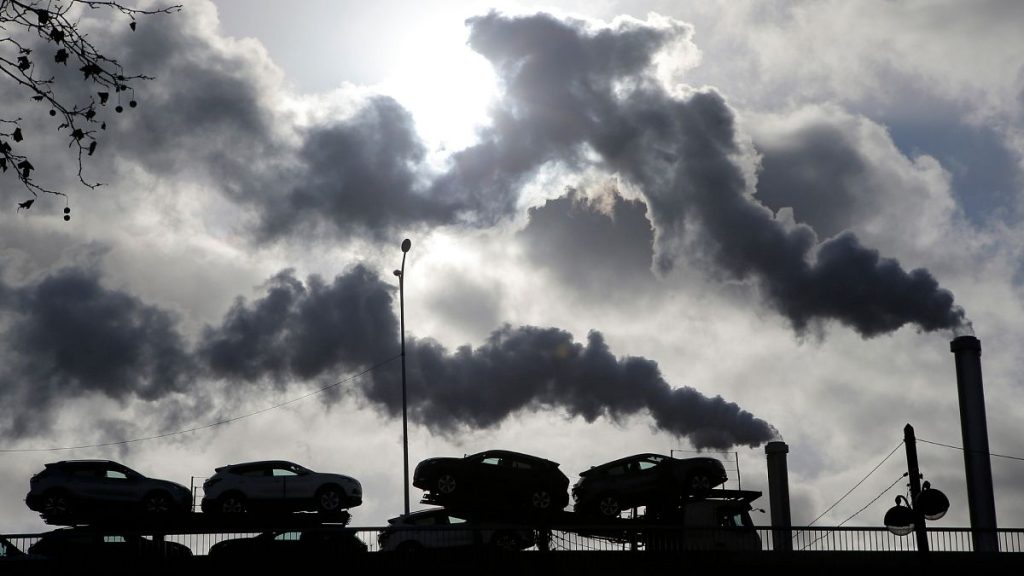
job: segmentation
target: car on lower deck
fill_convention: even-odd
[[[216,468],[215,474],[203,483],[204,495],[201,506],[205,513],[235,514],[249,512],[284,511],[314,511],[326,514],[341,514],[347,509],[358,506],[362,503],[362,488],[360,482],[352,477],[340,474],[315,472],[292,462],[281,460],[268,460],[229,465]]]
[[[225,540],[212,545],[207,555],[216,558],[236,558],[244,560],[269,558],[311,559],[326,560],[349,555],[367,552],[368,546],[357,536],[357,530],[340,526],[325,525],[301,530],[282,530],[265,532],[253,537]]]
[[[395,551],[408,552],[428,549],[449,548],[489,547],[505,551],[523,550],[539,543],[535,531],[528,527],[495,523],[476,522],[453,513],[443,508],[435,508],[415,512],[389,519],[387,527],[378,536],[378,543],[381,551]]]

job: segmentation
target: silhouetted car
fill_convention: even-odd
[[[214,544],[209,550],[208,555],[212,557],[238,559],[289,558],[304,560],[309,558],[326,559],[367,552],[368,546],[358,538],[356,530],[339,526],[322,526],[295,531],[273,531],[265,532],[254,537],[227,540]]]
[[[216,468],[216,474],[203,482],[204,496],[201,504],[203,512],[231,514],[256,510],[301,511],[315,511],[327,514],[339,514],[346,509],[358,506],[362,503],[362,486],[356,479],[340,474],[314,472],[295,463],[280,460],[242,463]]]
[[[504,450],[492,450],[459,458],[432,458],[421,461],[415,468],[413,485],[427,491],[422,501],[464,511],[508,510],[529,513],[547,513],[562,510],[568,502],[568,479],[559,469],[558,463],[530,455]]]
[[[180,543],[165,541],[161,542],[133,534],[113,534],[80,528],[64,528],[44,534],[38,541],[29,548],[29,553],[57,560],[113,559],[142,559],[158,561],[191,557],[193,552],[186,546]]]
[[[640,506],[659,507],[673,507],[689,496],[700,497],[709,493],[712,488],[725,482],[727,478],[723,465],[718,459],[704,457],[679,459],[657,454],[645,453],[623,458],[590,468],[580,474],[581,478],[573,487],[574,510],[581,513],[598,515],[608,518],[618,517],[623,509]]]
[[[32,477],[30,481],[30,490],[25,499],[29,508],[40,513],[48,521],[75,521],[91,517],[129,512],[139,512],[149,515],[163,515],[188,512],[191,508],[192,497],[190,489],[171,481],[149,478],[119,463],[107,460],[71,460],[46,464],[44,470]]]
[[[389,519],[389,525],[377,536],[381,551],[414,551],[426,549],[488,546],[508,551],[522,550],[534,545],[537,539],[534,531],[530,529],[504,525],[473,522],[454,514],[443,508],[437,508],[419,511]]]

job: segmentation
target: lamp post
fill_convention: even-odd
[[[410,512],[409,474],[407,407],[407,396],[406,375],[404,313],[404,270],[406,255],[411,247],[411,240],[405,238],[401,245],[403,255],[401,269],[393,272],[399,278],[400,298],[400,323],[402,378],[402,415],[404,480],[404,511],[407,516]]]
[[[940,491],[932,488],[927,480],[922,486],[916,450],[916,438],[913,427],[908,423],[904,429],[910,491],[910,501],[901,495],[896,497],[896,505],[885,514],[884,523],[889,531],[901,537],[915,531],[917,542],[917,549],[922,552],[927,552],[929,548],[925,523],[926,520],[938,520],[944,516],[949,507],[948,498]],[[901,499],[904,505],[900,505]]]

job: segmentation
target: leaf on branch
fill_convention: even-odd
[[[55,42],[59,44],[63,42],[65,37],[65,33],[61,30],[57,28],[53,28],[50,33],[50,38]]]
[[[62,63],[66,64],[68,58],[68,54],[65,48],[61,48],[56,52],[54,60],[58,63]]]
[[[7,170],[7,162],[6,158],[0,158],[0,169],[4,172],[8,171]]]
[[[101,105],[105,105],[109,97],[109,93],[107,92],[98,92],[98,95],[100,99]]]
[[[80,141],[85,136],[83,131],[80,129],[75,129],[72,134],[72,136],[75,140]]]
[[[38,19],[39,25],[46,25],[49,20],[49,14],[47,10],[43,9],[37,9],[36,12]]]
[[[93,63],[90,63],[80,68],[84,75],[84,78],[88,79],[89,77],[98,75],[102,73],[103,71],[99,66]]]
[[[130,22],[129,26],[132,31],[135,31],[136,29],[136,23],[134,20]]]
[[[0,152],[4,153],[6,154],[11,152],[12,150],[11,146],[6,142],[0,142]]]
[[[23,138],[22,132],[19,126],[18,128],[16,128],[12,134],[12,138],[13,138],[15,142],[20,142],[24,139]]]
[[[90,108],[84,112],[83,116],[88,120],[90,120],[95,117],[96,113],[94,109]]]
[[[23,55],[18,57],[18,66],[19,70],[24,71],[31,67],[31,63],[27,57]]]
[[[24,160],[18,164],[17,163],[17,168],[22,171],[22,178],[26,180],[30,178],[30,172],[35,168],[28,160]]]
[[[26,210],[30,209],[35,200],[36,199],[32,198],[25,201],[21,202],[18,203],[18,212],[22,209],[26,209]]]
[[[88,156],[92,156],[96,149],[97,145],[97,141],[93,140],[90,144],[88,150]]]
[[[38,101],[42,101],[44,97],[41,95],[36,95],[32,97],[33,100]]]

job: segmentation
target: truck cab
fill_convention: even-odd
[[[646,526],[642,533],[641,541],[647,550],[677,551],[682,550],[705,550],[709,551],[734,550],[761,550],[762,544],[750,516],[751,502],[761,496],[761,492],[733,490],[713,490],[706,497],[690,499],[675,509],[647,515],[642,521]]]

